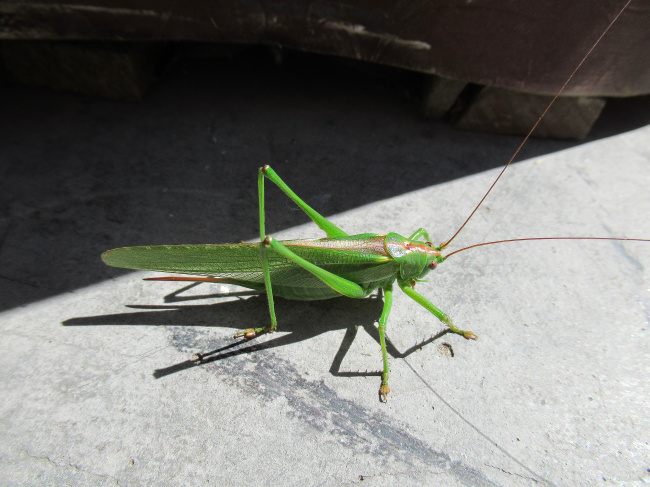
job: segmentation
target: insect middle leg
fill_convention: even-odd
[[[275,251],[313,274],[326,284],[336,291],[345,296],[353,298],[362,298],[367,296],[368,292],[356,283],[334,274],[313,264],[297,255],[282,244],[271,237],[267,235],[263,245],[271,246]],[[382,379],[381,386],[379,392],[381,400],[385,402],[387,399],[386,395],[391,391],[388,385],[389,370],[385,337],[385,332],[388,319],[392,304],[392,283],[383,287],[384,297],[384,307],[380,318],[378,327],[383,364]]]

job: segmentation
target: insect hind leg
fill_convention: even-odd
[[[358,284],[319,267],[297,255],[282,244],[270,236],[266,236],[262,244],[263,248],[269,246],[275,251],[287,259],[311,273],[341,295],[358,299],[366,297],[369,292]]]
[[[383,366],[381,386],[380,385],[379,393],[380,401],[385,402],[387,401],[387,394],[391,391],[388,385],[389,369],[385,337],[385,332],[388,319],[392,305],[392,299],[393,293],[392,283],[382,288],[384,296],[384,304],[378,327],[379,336],[382,355]]]
[[[259,169],[258,185],[260,188],[260,203],[263,208],[263,199],[264,191],[263,186],[265,177],[275,184],[296,204],[326,233],[328,237],[346,237],[348,234],[336,226],[312,208],[291,190],[270,166],[266,165]],[[261,241],[265,237],[261,234]]]
[[[260,230],[260,260],[268,302],[271,324],[264,327],[246,329],[236,334],[235,338],[241,337],[252,338],[262,333],[273,332],[277,329],[277,321],[275,313],[272,287],[266,247],[270,244],[266,242],[265,227],[265,200],[264,179],[267,178],[274,183],[316,223],[319,227],[325,231],[328,237],[341,237],[348,236],[345,232],[330,222],[299,198],[281,179],[270,166],[266,165],[259,169],[258,178],[259,214]],[[346,291],[357,295],[358,291],[345,283],[338,282],[335,284],[341,286]],[[333,287],[330,283],[332,279],[328,276],[324,278],[308,269],[329,285]],[[345,291],[341,294],[348,295]],[[337,275],[333,277],[340,279]]]

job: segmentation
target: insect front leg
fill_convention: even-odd
[[[420,240],[420,238],[424,237],[427,242],[431,242],[431,239],[427,231],[423,228],[420,228],[407,239],[411,241],[417,240]]]
[[[448,326],[452,332],[463,336],[467,339],[477,339],[477,335],[470,331],[462,330],[458,328],[454,325],[449,317],[424,297],[413,289],[410,282],[404,281],[398,278],[398,284],[403,291],[411,298],[426,309],[435,315],[437,318]]]

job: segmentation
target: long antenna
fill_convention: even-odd
[[[543,240],[598,240],[623,241],[650,242],[650,239],[624,238],[598,237],[534,237],[530,238],[523,238],[500,240],[476,244],[456,250],[443,257],[446,259],[453,255],[463,251],[478,247],[489,245],[512,242],[532,241]]]
[[[441,248],[447,248],[450,244],[463,229],[479,208],[490,193],[501,177],[526,143],[538,125],[554,103],[595,48],[607,33],[623,12],[633,0],[628,0],[625,4],[591,47],[558,91],[542,113],[501,171],[490,187],[465,221],[450,239],[441,244]]]

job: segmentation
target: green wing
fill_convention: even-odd
[[[132,269],[189,274],[223,278],[227,282],[262,291],[264,286],[260,262],[260,251],[259,244],[244,243],[238,244],[173,245],[126,247],[107,251],[101,257],[107,265]],[[397,266],[384,250],[383,237],[372,235],[360,235],[338,238],[284,241],[285,245],[297,254],[315,264],[365,287],[369,293],[389,280],[393,280],[397,271]],[[339,295],[313,275],[269,249],[267,254],[274,294],[290,299],[325,299]]]
[[[102,255],[102,259],[107,265],[124,268],[198,275],[227,277],[256,280],[261,274],[259,244],[206,244],[204,245],[168,245],[125,247],[107,251]]]

